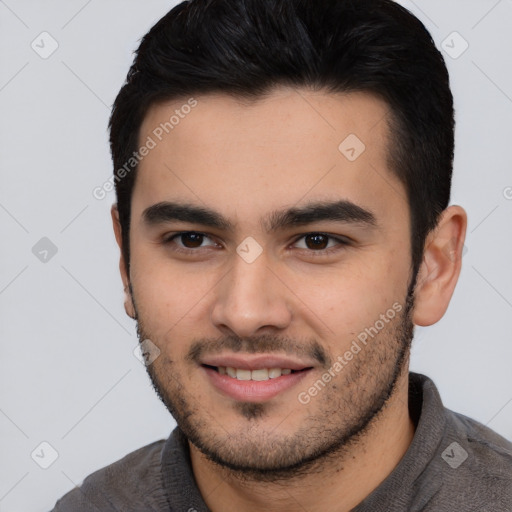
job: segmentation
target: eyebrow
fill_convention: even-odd
[[[357,224],[367,227],[376,227],[378,223],[373,212],[347,200],[340,200],[336,201],[324,201],[312,202],[302,207],[293,207],[284,210],[271,212],[261,223],[268,233],[306,225],[321,221],[335,221],[353,224]],[[197,224],[224,231],[235,231],[233,223],[214,210],[201,206],[164,201],[150,206],[144,210],[142,217],[145,224],[151,226],[174,221],[179,221],[193,224]]]

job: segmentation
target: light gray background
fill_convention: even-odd
[[[3,242],[0,253],[0,356],[0,512],[50,510],[56,499],[82,481],[86,475],[141,446],[168,435],[175,423],[152,391],[145,369],[132,353],[137,343],[133,322],[124,315],[118,257],[108,213],[114,194],[101,201],[93,198],[92,190],[111,176],[111,165],[106,130],[110,107],[126,75],[140,37],[177,2],[158,0],[133,1],[121,0],[10,0],[0,1],[0,170],[0,221]],[[511,169],[512,83],[511,60],[512,38],[512,2],[508,0],[420,0],[402,2],[425,23],[449,65],[457,112],[457,143],[452,203],[464,205],[470,218],[461,278],[446,316],[435,327],[417,328],[411,368],[433,377],[447,406],[481,421],[508,438],[512,438],[512,350],[510,327],[512,315],[512,174]],[[34,256],[32,247],[47,236],[59,251],[45,263]],[[51,40],[39,34],[46,30],[60,46],[45,60],[30,47],[39,44],[39,52],[51,50]],[[35,463],[51,462],[52,451],[40,442],[48,442],[59,456],[47,470]],[[452,32],[457,31],[470,45],[456,60],[464,42]]]

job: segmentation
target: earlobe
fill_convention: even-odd
[[[124,289],[124,306],[126,314],[134,320],[136,317],[130,286],[130,281],[125,260],[124,259],[122,247],[122,231],[119,219],[119,213],[117,208],[117,204],[114,203],[111,208],[111,214],[116,241],[120,250],[120,256],[119,267]]]
[[[128,316],[133,319],[136,319],[136,315],[132,296],[131,291],[129,286],[125,286],[124,291],[125,296],[124,299],[124,305],[125,311]]]
[[[428,235],[426,240],[423,260],[419,270],[415,292],[415,303],[413,317],[413,322],[419,326],[427,326],[438,322],[443,316],[447,309],[460,274],[467,223],[467,214],[462,207],[454,205],[444,210],[437,227]]]

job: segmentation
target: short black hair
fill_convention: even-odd
[[[388,123],[390,137],[388,163],[390,169],[405,186],[411,217],[412,272],[415,277],[422,260],[426,235],[437,226],[441,212],[449,205],[454,147],[454,112],[448,72],[442,56],[424,25],[405,8],[391,0],[191,0],[180,3],[158,21],[142,39],[126,81],[115,100],[109,124],[118,208],[123,240],[122,252],[129,272],[129,231],[132,193],[136,175],[136,165],[120,179],[116,171],[126,166],[139,146],[140,127],[149,108],[161,102],[211,93],[222,93],[243,99],[255,100],[269,94],[275,86],[307,87],[328,92],[367,92],[385,101],[389,108]]]

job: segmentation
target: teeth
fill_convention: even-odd
[[[269,369],[268,373],[270,379],[280,377],[282,373],[282,370],[279,368],[271,368],[273,369]]]
[[[259,370],[254,370],[251,372],[251,376],[252,380],[259,381],[264,381],[269,379],[269,371],[266,369],[257,369]]]
[[[236,369],[236,378],[239,380],[243,380],[248,381],[246,380],[251,380],[251,371],[249,370],[240,369]]]
[[[293,371],[290,369],[285,369],[277,368],[250,370],[242,369],[238,369],[231,367],[217,367],[218,372],[222,375],[227,375],[233,378],[244,381],[252,380],[257,381],[265,381],[269,379],[277,378],[283,375],[289,375]]]

